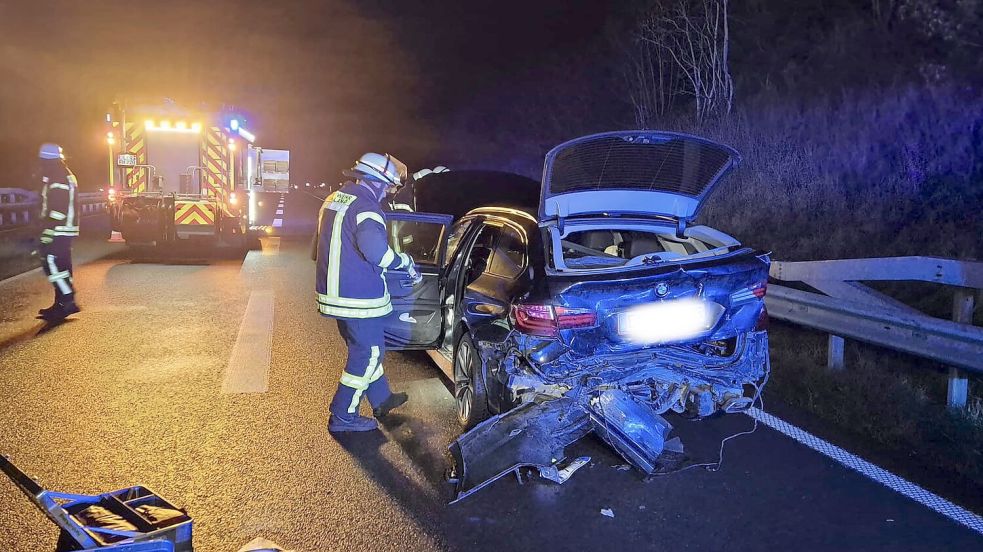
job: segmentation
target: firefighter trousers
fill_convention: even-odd
[[[357,414],[362,396],[365,395],[373,408],[382,404],[391,394],[389,383],[384,373],[382,362],[385,350],[384,333],[386,317],[364,319],[337,319],[339,332],[346,343],[348,351],[348,358],[337,389],[330,406],[330,413],[337,415],[346,415]]]
[[[51,243],[41,243],[40,252],[42,267],[54,289],[56,304],[64,304],[74,301],[74,290],[72,274],[72,263],[71,254],[73,238],[65,236],[53,236]]]

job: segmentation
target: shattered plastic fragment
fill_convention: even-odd
[[[589,403],[591,420],[594,430],[628,462],[648,475],[652,474],[658,467],[657,460],[664,450],[665,440],[672,428],[671,424],[647,405],[636,401],[622,390],[608,390],[602,392]]]
[[[612,509],[608,509],[606,508],[600,510],[600,513],[605,516],[612,518],[616,517],[615,516]]]
[[[555,465],[544,467],[539,467],[540,476],[544,478],[555,482],[561,484],[568,480],[576,471],[585,465],[590,461],[590,457],[580,457],[568,463],[564,468],[559,468]]]

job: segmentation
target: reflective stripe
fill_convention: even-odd
[[[55,189],[59,189],[70,190],[70,189],[69,185],[61,183],[50,183],[48,188]]]
[[[389,266],[395,259],[396,255],[391,248],[387,248],[387,250],[378,264],[378,266],[385,268]]]
[[[67,295],[72,294],[73,290],[68,282],[65,281],[65,279],[58,279],[54,283],[62,294]]]
[[[65,279],[70,277],[70,273],[67,271],[63,271],[61,272],[53,273],[47,278],[49,282],[54,282],[58,280]]]
[[[67,215],[58,211],[50,211],[49,213],[49,217],[55,220],[62,221],[66,219]]]
[[[69,225],[61,225],[59,226],[55,226],[54,229],[57,232],[79,232],[79,226]]]
[[[45,184],[42,188],[42,211],[41,209],[42,216],[46,216],[47,212],[48,212],[47,207],[47,200],[48,184],[47,186],[48,178],[43,176],[43,180]]]
[[[383,370],[380,361],[380,350],[379,346],[372,346],[369,360],[364,375],[360,377],[345,372],[342,374],[341,383],[347,386],[352,387],[355,391],[348,409],[348,413],[353,414],[357,412],[359,403],[363,393],[369,386],[373,382],[381,377]]]
[[[385,225],[385,222],[381,215],[377,213],[369,211],[364,212],[360,213],[356,216],[356,224],[360,224],[366,220],[374,220],[383,225]]]
[[[58,278],[52,281],[51,278],[62,273],[58,272],[54,255],[48,254],[46,258],[48,264],[49,272],[53,275],[48,279],[54,283],[61,293],[66,295],[74,292],[68,282],[65,281],[64,277]]]
[[[348,203],[338,203],[337,198],[330,208],[336,211],[329,247],[329,254],[327,266],[327,274],[326,289],[327,295],[336,297],[339,296],[340,284],[340,263],[342,248],[342,224],[349,205]],[[348,195],[338,193],[335,195]]]
[[[399,256],[401,259],[401,264],[397,268],[401,269],[409,267],[412,262],[410,257],[405,253],[400,253]]]
[[[327,305],[347,307],[366,308],[372,308],[384,306],[390,303],[390,297],[387,292],[383,297],[371,299],[348,298],[332,296],[318,293],[317,298],[318,303]]]
[[[75,221],[75,195],[76,189],[74,185],[75,181],[74,176],[69,175],[68,179],[71,184],[74,184],[69,189],[69,204],[66,224],[70,225],[74,225]],[[76,225],[74,229],[77,233],[78,227]]]
[[[361,319],[376,318],[388,315],[392,312],[392,305],[388,304],[382,307],[367,309],[339,307],[330,305],[319,304],[319,312],[324,315],[329,316],[345,318]]]

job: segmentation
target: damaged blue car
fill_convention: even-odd
[[[664,453],[680,450],[663,415],[670,411],[697,418],[744,411],[758,399],[769,372],[767,318],[764,302],[770,260],[768,254],[745,247],[724,232],[693,223],[709,194],[739,162],[739,154],[729,147],[694,136],[658,131],[623,131],[584,136],[559,145],[547,154],[541,184],[515,175],[462,171],[429,175],[417,183],[417,191],[431,184],[446,191],[434,195],[455,206],[450,214],[396,212],[388,217],[393,247],[415,256],[424,278],[419,284],[400,270],[385,274],[395,312],[389,319],[386,335],[389,348],[426,350],[454,385],[458,417],[465,431],[451,446],[458,500],[522,466],[537,469],[542,477],[562,483],[579,464],[566,458],[565,447],[592,432],[598,435],[635,467],[648,475],[657,471]],[[415,202],[417,210],[440,211],[440,201]],[[478,202],[463,213],[460,203]]]

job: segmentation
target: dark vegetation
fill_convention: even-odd
[[[682,76],[659,71],[659,52],[646,37],[658,36],[658,24],[684,4],[694,14],[721,1],[657,0],[631,3],[609,21],[607,34],[586,50],[572,54],[557,51],[554,61],[519,75],[505,87],[480,90],[467,110],[456,113],[454,148],[444,152],[449,163],[503,167],[538,178],[543,155],[552,145],[585,133],[628,127],[680,130],[717,138],[743,152],[744,164],[714,196],[701,216],[705,221],[782,260],[919,255],[981,259],[983,243],[983,3],[966,0],[926,0],[814,1],[750,0],[729,6],[729,66],[734,88],[733,107],[697,116],[693,95]],[[772,339],[775,372],[769,395],[875,447],[936,473],[927,479],[949,479],[980,493],[983,438],[979,381],[971,381],[971,403],[968,415],[945,411],[945,374],[937,364],[852,343],[845,372],[831,373],[825,368],[825,340],[816,334],[785,326]],[[935,316],[948,317],[952,292],[935,286],[893,285],[884,289]],[[976,319],[983,317],[978,301]]]

